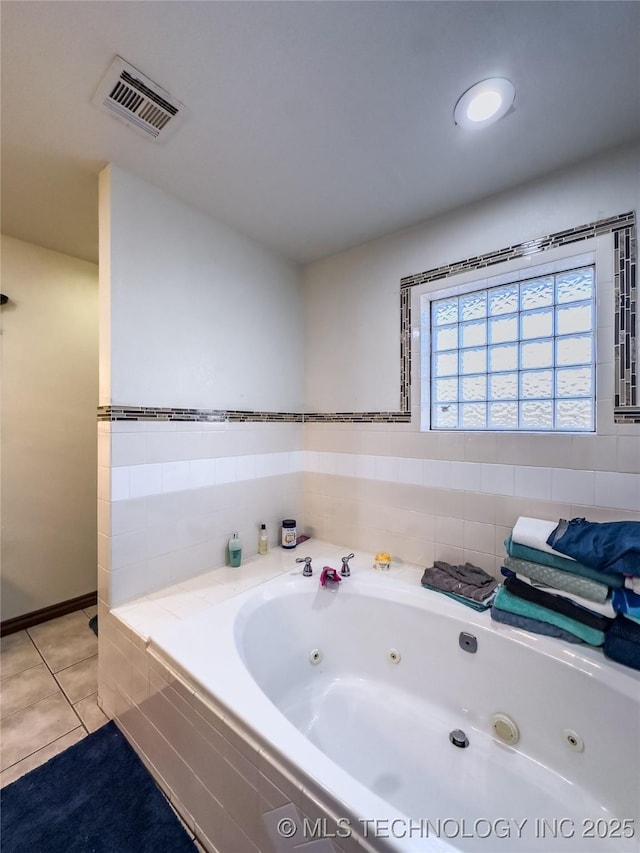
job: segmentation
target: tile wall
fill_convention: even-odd
[[[258,524],[266,522],[271,545],[279,541],[282,517],[302,518],[301,466],[302,424],[296,423],[191,422],[163,420],[100,421],[98,425],[98,596],[104,603],[112,606],[225,563],[225,545],[233,532],[238,531],[246,556],[257,552]]]

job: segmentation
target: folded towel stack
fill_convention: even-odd
[[[495,596],[498,583],[494,578],[482,569],[468,562],[463,565],[452,565],[442,561],[435,561],[433,566],[425,569],[421,581],[422,586],[444,594],[476,610],[482,611],[489,608]]]
[[[557,523],[520,516],[505,543],[507,553],[502,570],[505,580],[494,601],[491,614],[493,619],[538,633],[554,636],[570,642],[581,642],[603,647],[606,655],[627,665],[640,668],[640,522],[595,523],[583,519],[561,520]]]

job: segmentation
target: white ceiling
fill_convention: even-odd
[[[31,2],[3,0],[0,7],[2,30],[2,221],[4,233],[86,259],[97,260],[97,172],[108,162],[114,162],[297,262],[308,262],[492,194],[640,136],[640,2],[403,2],[319,2],[189,2],[124,1]],[[100,79],[117,53],[188,106],[187,120],[165,144],[149,142],[93,106],[90,101]],[[454,102],[472,83],[489,76],[506,76],[516,85],[516,108],[492,128],[469,133],[453,125]]]

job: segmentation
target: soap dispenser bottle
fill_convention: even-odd
[[[239,567],[241,563],[242,550],[241,543],[238,537],[238,533],[236,531],[230,539],[228,544],[229,558],[229,565],[232,567]]]

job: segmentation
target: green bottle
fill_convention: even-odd
[[[229,555],[229,565],[232,567],[239,567],[241,564],[242,548],[241,543],[238,537],[238,533],[236,532],[229,541],[228,545]]]

